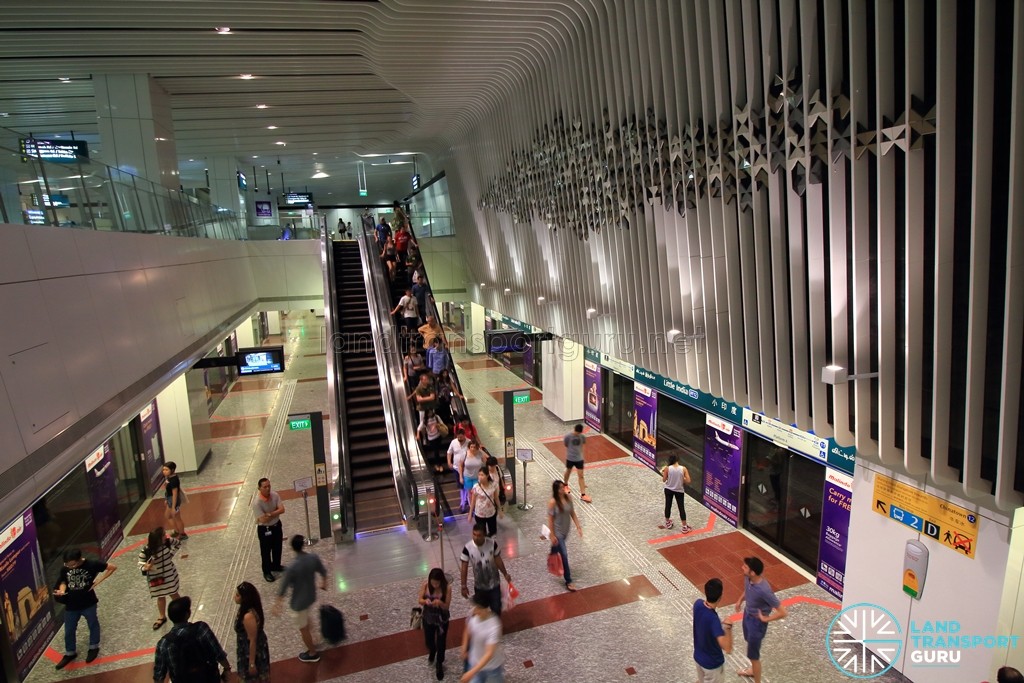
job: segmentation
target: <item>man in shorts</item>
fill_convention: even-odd
[[[583,433],[584,428],[582,424],[577,424],[572,431],[564,437],[563,442],[566,449],[566,468],[563,479],[564,484],[568,485],[571,472],[576,467],[581,498],[585,502],[593,502],[587,492],[584,474],[584,464],[583,449],[586,439]]]
[[[455,437],[451,442],[447,450],[447,463],[450,470],[454,472],[459,480],[460,500],[460,508],[466,508],[468,501],[468,494],[465,490],[459,473],[463,462],[465,461],[468,447],[468,442],[464,430],[457,428],[455,433]]]
[[[279,614],[284,596],[288,588],[292,588],[289,606],[300,632],[306,651],[299,654],[298,659],[303,662],[314,663],[320,661],[320,656],[315,647],[310,628],[310,613],[316,600],[316,574],[321,575],[320,590],[327,590],[327,570],[318,555],[304,552],[304,536],[296,535],[289,540],[296,557],[285,570],[274,611]]]
[[[725,655],[732,652],[732,623],[723,624],[715,612],[723,593],[723,582],[717,578],[713,578],[706,582],[704,589],[705,598],[695,602],[693,606],[693,620],[694,658],[697,669],[697,683],[723,683],[725,679],[724,669]]]
[[[760,651],[762,642],[767,632],[768,623],[786,617],[788,612],[775,595],[766,579],[762,576],[764,569],[763,561],[756,557],[744,558],[742,568],[745,579],[745,591],[735,604],[735,610],[739,612],[744,602],[746,602],[742,623],[744,637],[747,643],[747,656],[751,662],[750,668],[738,671],[738,676],[752,677],[755,683],[761,683],[761,675],[762,669]]]

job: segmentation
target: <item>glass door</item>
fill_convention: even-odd
[[[602,387],[606,387],[605,413],[603,419],[605,433],[627,448],[632,450],[633,432],[634,400],[634,381],[606,369],[602,369],[603,377]]]
[[[745,471],[744,526],[753,533],[781,550],[809,571],[814,571],[817,561],[825,467],[803,456],[764,440],[750,436],[748,446]]]
[[[138,418],[123,427],[110,438],[116,469],[116,482],[119,517],[125,524],[146,497],[148,486],[142,471],[142,464],[138,455],[140,451],[136,434]]]

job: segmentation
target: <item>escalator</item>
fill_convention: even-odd
[[[380,380],[374,346],[367,292],[358,242],[353,241],[333,242],[336,295],[336,320],[343,401],[343,411],[350,471],[351,496],[354,507],[354,530],[357,534],[393,527],[403,523],[403,509],[397,495]]]

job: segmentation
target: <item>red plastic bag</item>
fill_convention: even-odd
[[[564,576],[564,570],[561,555],[557,552],[551,552],[548,557],[547,564],[548,572],[555,576],[560,577]]]
[[[519,596],[519,590],[511,583],[507,583],[505,590],[503,592],[503,599],[502,601],[503,611],[506,611],[514,607]]]

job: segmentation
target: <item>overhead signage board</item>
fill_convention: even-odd
[[[313,204],[313,195],[310,193],[286,193],[284,196],[284,204],[291,206],[304,206]]]
[[[676,380],[661,375],[642,368],[636,368],[633,376],[636,381],[656,389],[658,392],[712,415],[725,419],[735,424],[741,424],[743,409],[740,405],[714,396],[696,389]]]
[[[631,364],[602,352],[600,355],[600,363],[602,366],[627,377],[634,378],[635,367]]]
[[[541,333],[543,330],[511,317],[489,309],[485,309],[485,314],[492,318],[493,320],[511,328],[530,333]]]
[[[420,186],[420,174],[416,173],[412,175],[412,190],[415,191],[419,190]]]
[[[876,473],[874,483],[874,495],[871,507],[876,513],[900,523],[930,537],[944,546],[974,559],[978,537],[978,517],[976,513],[910,485]]]
[[[70,208],[70,199],[68,195],[64,194],[53,194],[51,195],[34,193],[31,195],[33,206],[40,206],[40,195],[42,198],[42,204],[47,207],[62,208]]]
[[[80,159],[89,159],[88,144],[84,141],[65,140],[29,139],[19,139],[19,144],[23,162],[27,162],[29,158],[35,158],[45,161],[57,163],[75,163]]]
[[[742,426],[748,431],[758,435],[780,446],[796,452],[825,465],[828,461],[829,439],[821,438],[780,421],[760,414],[746,408],[743,411]]]

